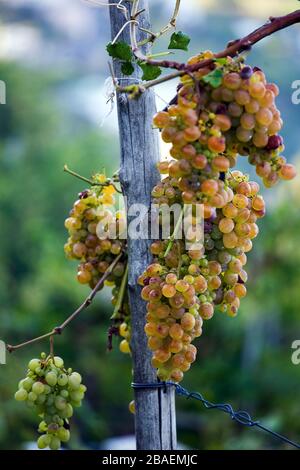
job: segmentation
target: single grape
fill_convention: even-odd
[[[28,400],[32,402],[35,402],[37,399],[37,394],[36,394],[33,392],[29,392],[28,395]]]
[[[61,444],[61,442],[59,438],[54,436],[52,436],[51,439],[49,446],[51,450],[58,450],[60,448]]]
[[[249,66],[244,66],[241,71],[240,73],[240,77],[244,80],[246,80],[250,78],[253,74],[253,69]]]
[[[57,438],[62,442],[68,442],[70,438],[70,431],[64,428],[65,427],[60,427],[57,432]]]
[[[57,381],[57,374],[55,372],[51,371],[46,374],[45,379],[48,385],[52,387],[54,387],[56,385]]]
[[[57,381],[58,385],[63,386],[67,385],[68,381],[68,376],[64,373],[63,373],[58,376]]]
[[[122,340],[119,347],[121,352],[127,354],[131,353],[130,352],[130,346],[127,340],[123,339],[125,340]],[[78,383],[76,381],[76,387]],[[70,378],[69,381],[70,383]]]
[[[34,372],[36,368],[40,366],[40,360],[38,359],[33,359],[29,362],[28,367],[29,369]]]
[[[219,224],[219,228],[222,233],[229,233],[233,231],[235,225],[233,220],[229,218],[224,218],[220,220]]]
[[[43,383],[41,382],[35,382],[32,386],[32,392],[33,392],[37,395],[43,394],[44,393],[45,387]]]
[[[26,390],[21,388],[21,389],[18,390],[15,394],[15,399],[18,401],[23,401],[27,400],[28,396],[28,394]]]
[[[37,441],[37,445],[39,449],[43,449],[47,448],[50,444],[51,440],[51,436],[47,435],[48,434],[43,434],[43,435],[39,437]]]
[[[284,180],[289,180],[294,179],[297,173],[296,168],[291,164],[285,164],[280,168],[279,173],[279,177]]]

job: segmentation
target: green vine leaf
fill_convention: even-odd
[[[121,67],[121,70],[124,75],[128,76],[132,75],[134,71],[134,67],[132,63],[130,62],[124,62]]]
[[[108,53],[111,57],[126,61],[126,62],[130,62],[132,58],[132,51],[130,47],[126,42],[122,41],[112,44],[111,42],[107,44],[106,49]]]
[[[223,77],[223,73],[221,69],[218,68],[206,75],[202,78],[202,81],[209,84],[214,88],[219,88],[217,87],[221,86]]]
[[[188,50],[188,46],[190,42],[190,37],[187,35],[180,31],[178,32],[174,32],[171,37],[168,49],[178,49],[186,51]]]
[[[212,60],[214,61],[214,62],[220,65],[226,65],[228,61],[228,59],[226,58],[217,58]]]
[[[142,80],[146,81],[153,80],[157,78],[161,75],[162,72],[160,67],[149,64],[148,63],[139,61],[138,63],[143,72]]]

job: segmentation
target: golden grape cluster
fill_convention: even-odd
[[[153,262],[139,278],[139,283],[143,286],[141,296],[147,303],[147,323],[145,327],[149,347],[153,352],[153,365],[158,371],[159,379],[180,381],[196,357],[196,347],[190,343],[202,333],[203,321],[213,317],[216,306],[231,317],[237,314],[241,300],[246,294],[247,273],[245,269],[247,254],[252,248],[252,241],[258,234],[257,220],[265,215],[265,203],[259,192],[259,185],[237,170],[233,170],[239,155],[248,156],[249,162],[255,165],[257,174],[261,177],[266,187],[271,187],[280,179],[292,179],[296,174],[295,169],[281,154],[284,148],[282,138],[278,134],[283,122],[274,102],[279,90],[275,84],[268,84],[263,71],[246,66],[242,61],[229,58],[214,65],[214,70],[203,69],[190,75],[183,76],[177,98],[177,103],[168,107],[167,111],[160,112],[153,117],[154,125],[160,129],[162,139],[171,145],[170,152],[171,160],[159,163],[158,167],[164,178],[152,191],[153,202],[161,207],[179,204],[183,207],[189,203],[194,211],[197,204],[203,205],[204,237],[202,245],[197,249],[188,249],[185,242],[189,241],[189,231],[183,240],[170,239],[154,241],[151,247]],[[210,53],[190,59],[190,64],[212,57]],[[194,219],[193,224],[197,226],[200,222]],[[177,231],[173,222],[173,234]]]
[[[79,194],[79,198],[74,204],[69,216],[64,223],[69,232],[69,239],[65,246],[66,256],[70,259],[75,259],[79,261],[77,279],[80,284],[88,284],[93,289],[116,258],[122,253],[121,257],[106,280],[104,284],[112,287],[112,304],[116,305],[117,301],[123,276],[124,276],[127,261],[125,231],[127,227],[123,211],[114,211],[116,189],[102,173],[93,177],[94,185]],[[125,292],[121,310],[112,323],[118,327],[120,336],[124,338],[120,344],[120,350],[125,353],[130,352],[129,342],[130,337],[129,307],[127,293]]]
[[[69,216],[65,222],[65,226],[68,230],[70,236],[65,246],[65,252],[68,258],[79,260],[77,279],[81,284],[89,284],[91,288],[94,288],[98,281],[106,271],[115,258],[124,250],[125,245],[124,240],[119,240],[119,234],[123,233],[125,229],[125,220],[123,214],[119,212],[115,214],[112,209],[115,203],[115,188],[109,184],[106,186],[93,186],[89,189],[80,193],[79,198],[74,204]],[[125,264],[123,259],[114,268],[111,275],[108,280],[113,285],[121,279],[125,269]],[[97,178],[105,184],[105,179],[104,175],[98,175]]]

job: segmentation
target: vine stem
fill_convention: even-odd
[[[179,262],[178,260],[177,272],[177,276],[179,279],[181,270],[182,265],[182,261],[180,245],[178,241],[177,242],[177,246],[178,256]]]
[[[150,65],[156,66],[160,66],[170,68],[174,68],[180,70],[184,69],[186,65],[185,64],[181,64],[175,61],[170,61],[162,60],[164,61],[155,60],[151,59],[141,51],[140,46],[137,40],[137,36],[136,36],[138,25],[138,21],[133,21],[130,25],[129,29],[130,33],[130,42],[133,53],[138,60],[145,62]],[[131,19],[136,20],[138,16],[141,12],[141,10],[138,10],[140,0],[133,0],[132,4]],[[179,9],[179,3],[178,5],[178,10],[175,16],[175,22]],[[153,43],[153,38],[149,42]],[[148,40],[144,43],[147,44]]]
[[[136,58],[143,61],[148,61],[147,56],[143,54],[139,47],[137,40],[136,33],[138,23],[136,19],[138,15],[139,0],[133,0],[132,5],[131,15],[131,19],[136,21],[131,22],[129,27],[130,35],[130,41],[132,49],[132,51]]]
[[[148,59],[157,58],[155,57],[160,57],[168,55],[172,55],[175,53],[171,51],[166,51],[164,52],[156,53],[152,54],[148,54],[147,57]]]
[[[118,39],[124,30],[129,24],[134,23],[138,23],[137,20],[133,19],[129,20],[122,26],[122,27],[118,32],[114,39],[113,39],[111,43],[112,45],[115,44]]]
[[[88,184],[93,185],[98,184],[96,183],[95,183],[91,180],[77,173],[72,170],[69,169],[67,165],[64,165],[63,171],[79,179],[88,183]]]
[[[193,72],[209,66],[213,64],[215,59],[229,57],[227,56],[233,57],[246,50],[251,48],[255,44],[276,32],[291,26],[300,22],[300,10],[297,10],[287,15],[279,17],[270,17],[268,22],[263,25],[244,37],[230,42],[224,50],[218,53],[216,53],[212,59],[207,59],[191,65],[183,64],[177,62],[164,60],[160,61],[148,61],[148,63],[165,68],[174,68],[178,70],[157,79],[140,84],[139,87],[141,93],[154,86],[179,77],[189,72]],[[118,87],[118,91],[126,93],[131,91],[128,87]],[[136,47],[136,43],[132,44]],[[147,61],[147,58],[142,59]]]
[[[128,279],[128,263],[127,263],[120,287],[117,300],[111,319],[112,320],[117,318],[123,303],[125,293]]]
[[[54,337],[52,334],[50,337],[50,355],[53,360],[54,357]]]
[[[182,208],[177,221],[173,232],[169,239],[168,245],[164,254],[164,257],[166,257],[169,253],[172,248],[175,238],[176,238],[180,228],[182,225],[182,219],[184,212],[184,208]]]
[[[89,185],[94,186],[104,187],[108,186],[112,186],[115,190],[117,192],[122,195],[122,191],[118,189],[112,180],[113,179],[107,178],[107,181],[104,183],[100,183],[87,178],[69,169],[67,165],[64,165],[64,169],[63,170],[67,173],[79,179],[88,183]]]
[[[144,31],[150,35],[150,37],[143,40],[138,43],[138,46],[142,46],[148,43],[153,43],[154,42],[163,35],[167,33],[170,30],[176,27],[176,23],[179,12],[181,0],[176,0],[174,8],[173,13],[167,25],[166,25],[157,33],[155,33],[151,31],[146,30],[143,28],[139,27],[140,30]]]
[[[102,286],[113,270],[116,265],[123,255],[123,252],[121,252],[110,265],[88,296],[80,306],[59,326],[54,328],[49,332],[45,334],[16,345],[11,345],[7,344],[6,347],[7,351],[12,352],[16,350],[20,349],[25,346],[38,342],[50,337],[50,352],[51,350],[51,340],[54,336],[62,333],[63,331],[69,324],[72,321],[84,310],[90,306],[93,300]]]

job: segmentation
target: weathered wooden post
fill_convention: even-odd
[[[155,165],[159,158],[159,145],[157,131],[152,129],[152,117],[156,110],[154,93],[150,89],[137,100],[129,100],[125,94],[119,94],[117,98],[121,155],[120,178],[124,195],[127,199],[128,208],[137,203],[150,207],[150,195],[152,187],[156,184],[159,178]],[[137,449],[158,450],[176,449],[176,422],[174,390],[169,388],[165,391],[156,389],[142,389],[135,390],[135,397],[136,409],[135,422]],[[137,277],[144,271],[151,259],[148,248],[150,241],[142,239],[132,239],[128,236],[129,276],[128,285],[133,328],[131,347],[132,351],[134,375],[133,380],[138,383],[149,383],[157,381],[156,373],[151,364],[151,353],[148,349],[146,336],[144,332],[145,316],[145,304],[140,297],[140,289],[137,284]],[[127,21],[122,12],[114,6],[110,6],[111,34],[113,39]],[[150,29],[148,0],[141,0],[139,8],[144,10],[138,17],[139,23],[145,28]],[[122,78],[122,85],[132,84],[132,78],[140,79],[140,73],[136,69],[129,82],[123,79],[120,62],[114,60],[114,70],[116,78]],[[118,40],[130,43],[129,28],[126,27]],[[131,11],[131,2],[124,0],[123,4]],[[116,0],[109,0],[110,3],[116,3]],[[129,216],[128,223],[133,218]]]

